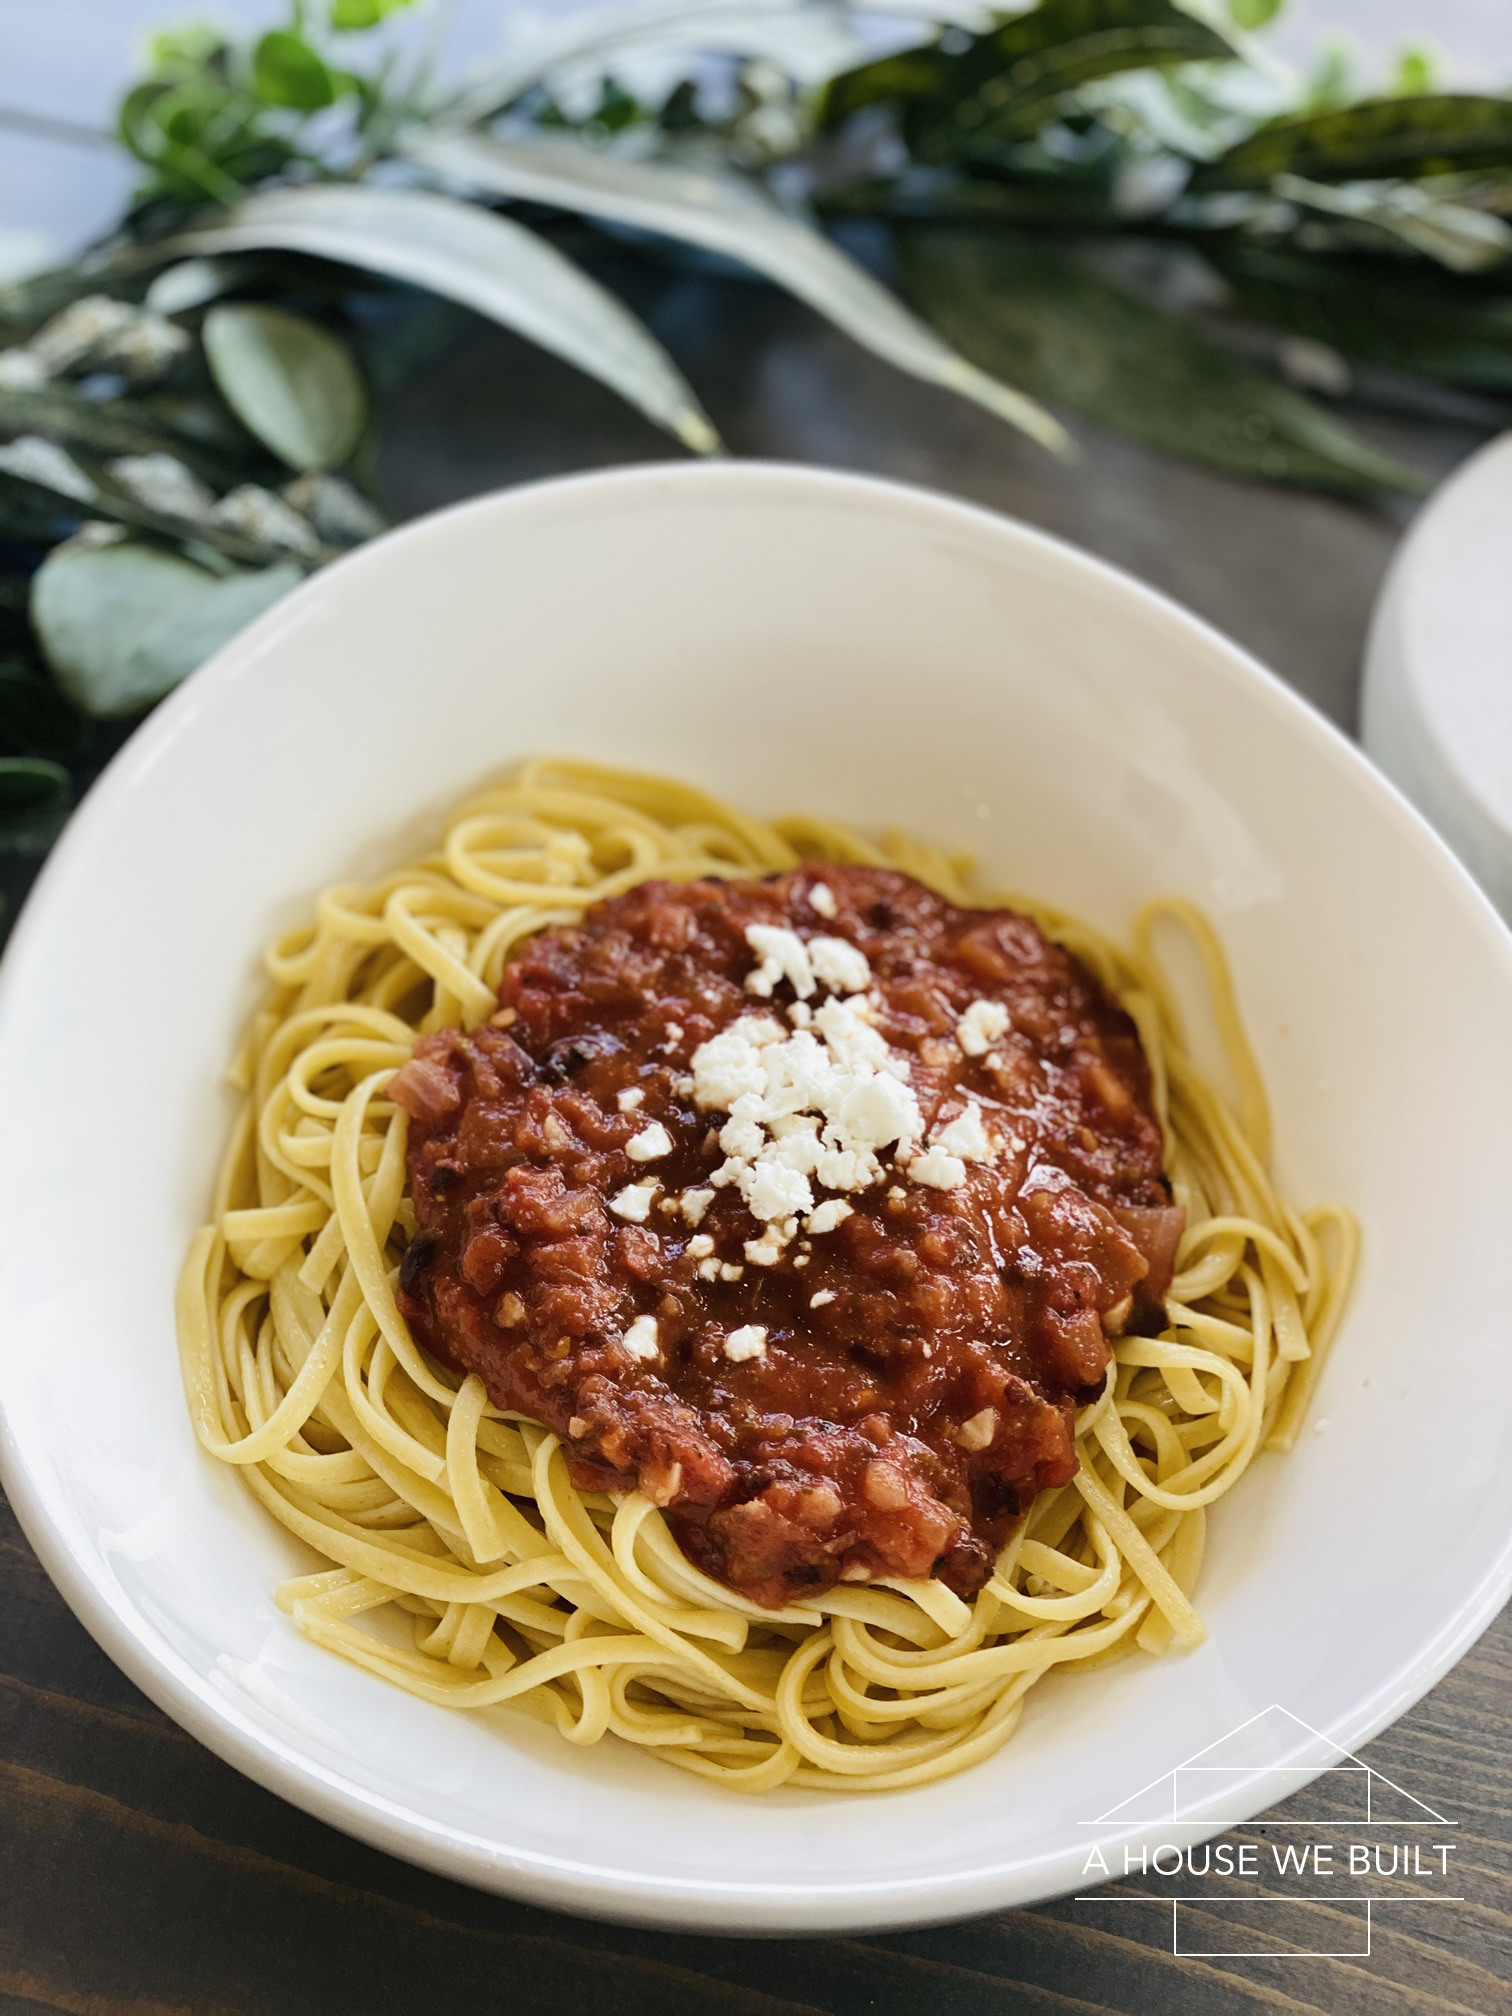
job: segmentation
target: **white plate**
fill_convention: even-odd
[[[1512,940],[1451,855],[1351,746],[1231,645],[1148,590],[1037,533],[937,497],[832,473],[728,465],[637,469],[512,491],[413,525],[324,573],[254,626],[156,713],[89,798],[49,864],[0,975],[0,1383],[4,1483],[49,1572],[104,1649],[179,1722],[246,1773],[343,1829],[441,1871],[545,1905],[673,1926],[753,1930],[899,1927],[1029,1901],[1078,1887],[1091,1844],[1164,1839],[1158,1826],[1083,1825],[1273,1702],[1352,1749],[1415,1702],[1487,1624],[1512,1583],[1512,1377],[1505,1256],[1512,1213]],[[1283,1183],[1297,1199],[1347,1198],[1365,1222],[1365,1272],[1299,1449],[1261,1462],[1214,1515],[1199,1599],[1211,1636],[1196,1654],[1045,1682],[1001,1755],[944,1784],[861,1799],[791,1792],[746,1802],[609,1743],[580,1753],[528,1720],[433,1709],[303,1642],[273,1606],[272,1586],[304,1556],[192,1439],[179,1386],[170,1304],[184,1243],[201,1217],[227,1114],[220,1074],[256,988],[256,948],[324,883],[402,858],[431,834],[433,815],[490,769],[544,748],[678,772],[763,813],[801,806],[871,826],[894,822],[981,856],[994,875],[1117,930],[1152,892],[1185,892],[1218,919],[1275,1105]],[[1269,1804],[1278,1781],[1254,1768],[1205,1809],[1211,1825]],[[1260,1760],[1312,1770],[1323,1760],[1300,1739]]]
[[[1512,570],[1512,439],[1509,432],[1471,456],[1434,494],[1398,550],[1377,603],[1366,655],[1361,711],[1362,740],[1371,757],[1436,826],[1502,911],[1512,919]]]

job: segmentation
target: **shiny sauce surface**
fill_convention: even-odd
[[[1133,1025],[1084,968],[1017,912],[956,907],[897,870],[823,863],[763,881],[647,883],[527,942],[505,970],[491,1025],[425,1036],[391,1088],[409,1117],[408,1170],[418,1227],[401,1268],[400,1306],[418,1338],[443,1363],[480,1374],[494,1403],[538,1417],[562,1437],[580,1488],[643,1491],[665,1509],[682,1548],[705,1572],[768,1607],[848,1581],[934,1575],[969,1595],[1036,1492],[1073,1476],[1072,1418],[1103,1380],[1112,1333],[1157,1315],[1178,1240],[1146,1065]],[[709,1103],[722,1082],[712,1038],[770,1046],[823,1025],[855,1033],[883,1063],[845,1113],[909,1110],[918,1131],[809,1172],[801,1202],[777,1217],[726,1108]],[[811,1117],[767,1121],[767,1144],[796,1129],[845,1148],[846,1126]]]

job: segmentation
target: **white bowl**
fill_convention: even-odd
[[[1344,740],[1233,646],[1152,592],[1038,533],[940,498],[867,480],[777,466],[636,468],[517,490],[418,523],[326,571],[240,638],[156,713],[88,799],[47,868],[0,976],[0,1385],[5,1486],[48,1571],[104,1649],[175,1719],[246,1773],[343,1829],[443,1872],[539,1903],[635,1921],[724,1930],[896,1928],[1034,1900],[1079,1886],[1091,1847],[1169,1838],[1156,1824],[1095,1818],[1273,1702],[1351,1750],[1413,1704],[1486,1625],[1512,1584],[1512,1373],[1504,1260],[1512,1207],[1512,939],[1444,846]],[[790,1791],[746,1802],[610,1743],[581,1753],[526,1719],[430,1708],[302,1641],[271,1600],[299,1552],[190,1435],[172,1338],[172,1286],[223,1136],[222,1070],[256,987],[256,948],[324,883],[402,858],[479,776],[526,752],[559,749],[685,775],[761,812],[801,806],[975,850],[994,875],[1117,930],[1152,892],[1184,892],[1220,923],[1274,1103],[1283,1183],[1297,1199],[1346,1198],[1364,1219],[1365,1270],[1299,1448],[1261,1461],[1213,1517],[1199,1600],[1211,1637],[1195,1654],[1045,1682],[1002,1754],[943,1784],[856,1799]],[[1326,1757],[1294,1728],[1193,1811],[1212,1829],[1273,1802],[1281,1764],[1305,1779]]]
[[[1503,912],[1512,918],[1512,546],[1512,434],[1504,434],[1473,456],[1436,492],[1398,551],[1378,600],[1366,653],[1361,736],[1370,755],[1440,831]]]

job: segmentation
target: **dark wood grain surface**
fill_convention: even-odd
[[[812,2016],[1067,2016],[1107,2010],[1134,2016],[1395,2016],[1395,2012],[1502,2012],[1512,2006],[1512,1613],[1503,1617],[1434,1692],[1362,1753],[1372,1765],[1457,1820],[1457,1890],[1466,1901],[1380,1912],[1368,1959],[1174,1958],[1166,1911],[1127,1903],[1142,1883],[930,1931],[876,1937],[748,1941],[627,1931],[511,1904],[411,1868],[334,1832],[237,1776],[154,1709],[104,1657],[68,1612],[0,1500],[0,2016],[397,2016],[435,2009],[531,2016]],[[1353,726],[1363,629],[1402,517],[1179,469],[1114,440],[1089,437],[1075,467],[1059,466],[971,408],[896,377],[769,290],[607,258],[600,269],[645,311],[688,370],[735,451],[868,470],[951,491],[1064,534],[1174,594],[1252,648],[1344,727]],[[461,325],[439,370],[398,398],[384,460],[395,504],[406,515],[506,481],[664,453],[661,440],[586,381],[498,332]],[[1470,427],[1355,415],[1380,442],[1437,475],[1476,444]],[[1338,1945],[1355,1943],[1341,1912]]]

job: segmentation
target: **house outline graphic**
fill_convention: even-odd
[[[1340,1829],[1454,1828],[1458,1824],[1275,1702],[1081,1826],[1105,1828],[1125,1823],[1131,1827],[1200,1828],[1209,1837],[1230,1827]],[[1076,1903],[1159,1906],[1170,1910],[1172,1955],[1206,1959],[1357,1959],[1370,1957],[1375,1906],[1386,1904],[1464,1902],[1461,1896],[1361,1893],[1298,1896],[1256,1889],[1246,1897],[1200,1892],[1175,1895],[1126,1892],[1112,1886],[1074,1897]],[[1224,1906],[1317,1905],[1363,1907],[1363,1918],[1354,1917],[1363,1934],[1363,1944],[1346,1948],[1246,1947],[1227,1949],[1181,1943],[1181,1904],[1199,1905],[1222,1916]],[[1216,1782],[1226,1777],[1252,1790],[1256,1777],[1276,1779],[1276,1801],[1328,1779],[1327,1793],[1354,1805],[1348,1813],[1299,1819],[1215,1815],[1210,1806]],[[1301,1762],[1267,1763],[1257,1752],[1263,1736],[1290,1758],[1300,1732],[1311,1755]],[[1240,1761],[1222,1762],[1224,1747],[1238,1745]],[[1183,1813],[1183,1804],[1203,1806],[1201,1813]]]

